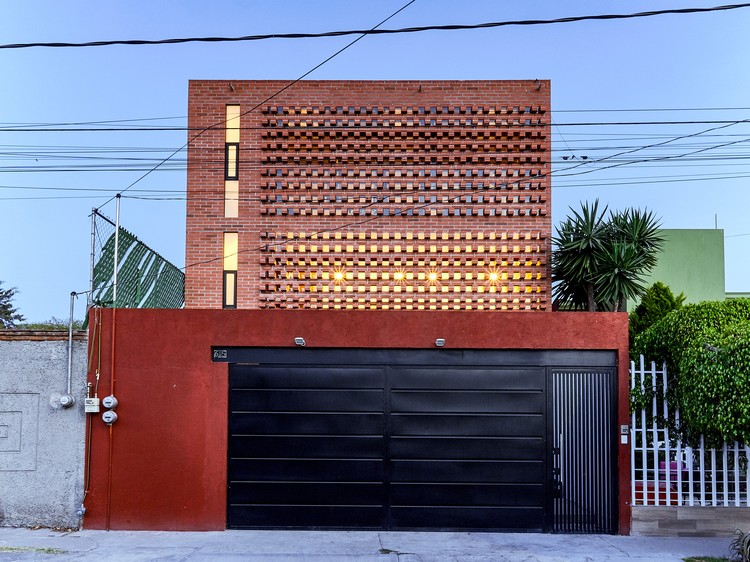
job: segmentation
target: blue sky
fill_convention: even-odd
[[[750,7],[727,12],[477,30],[366,37],[309,76],[313,79],[548,79],[552,80],[553,136],[553,222],[563,219],[569,207],[597,197],[612,208],[644,207],[655,211],[665,228],[724,228],[727,291],[750,291],[750,190],[750,123],[739,123],[704,133],[725,123],[750,119]],[[352,40],[341,38],[235,43],[52,49],[0,49],[0,280],[20,290],[14,302],[30,322],[68,317],[70,293],[89,289],[90,211],[95,206],[114,219],[114,203],[103,204],[146,172],[110,168],[135,163],[144,170],[185,143],[185,131],[82,132],[25,132],[7,130],[32,124],[97,122],[138,119],[134,126],[185,126],[187,110],[187,84],[190,79],[296,79]],[[355,1],[258,0],[254,1],[132,0],[128,2],[31,0],[0,4],[0,44],[58,41],[70,42],[203,36],[237,36],[276,32],[314,32],[371,27],[407,2],[403,0]],[[417,0],[384,27],[537,19],[719,5],[704,1],[549,1]],[[184,266],[185,178],[182,152],[172,165],[144,177],[122,199],[121,224],[178,266]],[[612,154],[666,141],[663,146],[640,150],[624,157],[597,163]],[[570,125],[574,123],[626,122],[661,122],[655,125]],[[153,200],[153,190],[169,190],[169,200]],[[76,304],[76,318],[84,316],[84,295]],[[589,162],[573,170],[568,169],[585,155]],[[154,161],[111,160],[138,157]],[[89,192],[58,188],[97,189]]]

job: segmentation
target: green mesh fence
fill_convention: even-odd
[[[184,304],[184,273],[146,245],[130,232],[119,227],[117,283],[117,308],[181,308]],[[115,226],[113,222],[94,210],[93,232],[94,240],[92,289],[90,303],[97,306],[114,307]]]

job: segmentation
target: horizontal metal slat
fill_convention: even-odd
[[[382,482],[384,478],[383,464],[380,460],[328,459],[229,459],[229,472],[232,481],[260,480],[279,481],[292,481],[309,482],[313,481],[342,482]]]
[[[395,413],[408,412],[414,412],[499,413],[507,414],[518,413],[536,413],[543,416],[546,404],[544,393],[540,391],[501,392],[486,390],[479,391],[471,390],[436,391],[398,391],[394,390],[391,394],[391,411]]]
[[[392,414],[391,419],[392,436],[479,436],[516,437],[520,436],[535,437],[544,436],[545,432],[544,415],[505,415],[501,414],[477,415],[467,414],[463,415],[451,414]]]
[[[289,413],[267,412],[241,413],[231,412],[229,434],[324,434],[328,433],[342,435],[369,435],[382,434],[384,414],[378,413],[367,414],[347,413]]]
[[[305,388],[281,389],[235,389],[232,393],[230,400],[230,411],[280,411],[284,412],[299,411],[318,412],[322,411],[337,412],[365,412],[382,411],[384,393],[382,389],[376,390],[344,389],[326,389],[322,390]]]

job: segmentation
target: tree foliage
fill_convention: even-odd
[[[629,320],[630,342],[634,341],[635,338],[670,312],[677,309],[681,308],[686,298],[683,293],[675,296],[670,288],[662,282],[656,282],[647,289],[641,299],[641,302],[629,316]]]
[[[553,242],[555,248],[552,255],[553,296],[560,306],[572,309],[618,311],[623,310],[626,300],[640,296],[644,292],[643,276],[652,269],[663,246],[664,240],[658,231],[659,221],[652,212],[632,208],[607,214],[606,205],[600,212],[598,200],[591,204],[583,203],[580,212],[570,209],[572,214],[557,227]]]
[[[17,322],[22,322],[25,318],[18,312],[17,308],[13,305],[12,300],[18,290],[14,287],[6,289],[2,288],[3,281],[0,281],[0,328],[13,328]]]
[[[731,299],[726,301],[686,305],[670,313],[635,338],[633,350],[636,354],[643,354],[648,360],[665,361],[670,377],[667,398],[672,407],[679,407],[682,436],[693,444],[702,433],[712,445],[736,440],[750,444],[750,299]],[[635,392],[632,402],[638,407],[650,401],[650,396]]]

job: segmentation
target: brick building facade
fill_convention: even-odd
[[[616,430],[629,424],[627,314],[527,313],[550,310],[549,81],[365,82],[197,81],[190,83],[186,276],[186,310],[112,309],[90,318],[96,365],[104,365],[99,395],[117,394],[119,422],[92,425],[86,524],[89,528],[209,530],[253,528],[483,530],[628,533],[630,518],[630,449]],[[184,424],[184,411],[200,423]]]
[[[284,81],[191,81],[189,88],[189,126],[186,263],[186,306],[190,308],[275,308],[425,310],[551,310],[550,259],[550,81],[413,81],[302,81],[288,88]]]

